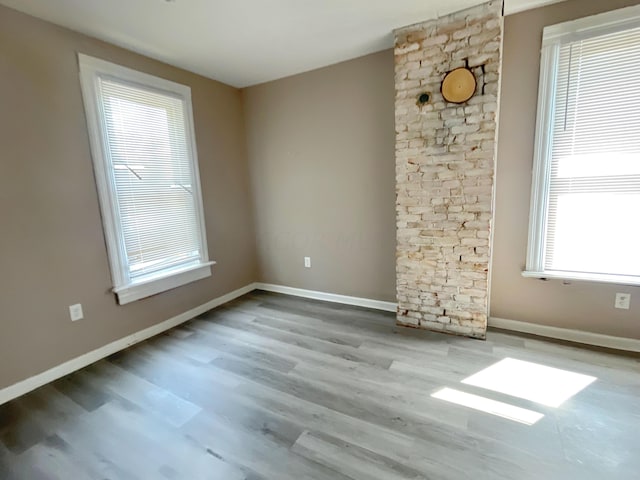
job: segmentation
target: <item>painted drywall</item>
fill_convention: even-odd
[[[393,99],[389,89],[393,88],[391,51],[380,53],[243,90],[259,249],[261,281],[335,293],[394,301],[393,213],[387,202],[393,202]],[[498,150],[494,241],[490,306],[491,316],[631,338],[640,338],[640,288],[595,283],[548,281],[522,278],[526,251],[541,39],[544,26],[639,3],[627,0],[572,0],[505,17],[504,60]],[[616,291],[632,293],[631,309],[627,311],[612,308]],[[313,269],[303,269],[303,259],[307,255],[312,257]]]
[[[0,6],[0,302],[0,389],[116,340],[170,318],[256,280],[257,268],[250,190],[240,91],[222,84],[149,59]],[[210,256],[217,261],[212,277],[124,306],[118,306],[110,290],[111,284],[79,82],[77,59],[78,51],[190,86],[192,91],[196,135]],[[68,304],[83,303],[85,319],[74,323],[69,320]]]
[[[606,334],[640,339],[640,288],[597,283],[575,282],[566,285],[560,280],[543,281],[520,276],[525,264],[527,241],[531,180],[542,30],[546,26],[635,4],[639,1],[619,0],[570,0],[565,2],[509,16],[505,20],[502,89],[498,151],[494,240],[491,290],[491,316]],[[615,292],[632,293],[631,310],[613,309]],[[638,255],[637,251],[628,254]]]
[[[392,51],[384,51],[340,64],[249,88],[243,91],[247,130],[247,141],[254,196],[260,268],[260,278],[262,282],[387,301],[395,301],[394,70]],[[303,256],[311,256],[312,268],[304,268]]]
[[[0,7],[0,302],[0,388],[40,372],[181,313],[255,280],[387,301],[395,301],[394,127],[393,122],[393,54],[387,51],[241,91]],[[77,71],[76,52],[86,53],[191,86],[209,246],[212,258],[218,262],[211,278],[120,307],[109,290],[111,285]],[[504,71],[500,119],[491,310],[492,316],[640,339],[640,289],[600,284],[533,280],[519,276],[525,260],[541,34],[543,26],[637,3],[633,1],[572,0],[505,18]],[[613,297],[616,291],[632,293],[631,311],[614,310]],[[87,318],[74,324],[69,320],[67,305],[81,302]],[[251,197],[255,206],[260,263],[256,259]],[[312,269],[302,267],[305,255],[312,256]],[[247,148],[252,171],[250,186]]]

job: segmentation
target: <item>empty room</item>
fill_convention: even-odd
[[[0,480],[638,480],[640,471],[640,0],[0,0]]]

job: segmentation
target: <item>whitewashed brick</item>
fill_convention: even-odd
[[[488,273],[491,251],[489,246],[495,161],[496,115],[501,66],[502,27],[501,2],[492,1],[482,5],[428,22],[404,28],[396,32],[395,64],[396,92],[396,175],[398,324],[482,338],[485,334],[488,311]],[[478,93],[463,106],[446,103],[439,91],[444,72],[465,64],[468,60],[479,83]],[[420,107],[416,102],[417,96],[424,91],[431,93],[431,102]]]

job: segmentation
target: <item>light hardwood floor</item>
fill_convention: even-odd
[[[395,327],[393,314],[260,292],[254,292],[178,327],[0,407],[0,478],[4,480],[70,479],[186,479],[255,480],[346,479],[381,480],[412,479],[537,480],[640,479],[640,365],[639,360],[490,331],[486,342]],[[556,408],[461,382],[462,380],[506,358],[512,358],[598,378]],[[536,424],[529,425],[430,397],[443,388],[453,389],[545,415]],[[526,384],[550,382],[551,378],[536,379],[529,372]]]

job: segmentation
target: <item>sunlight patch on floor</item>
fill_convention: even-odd
[[[594,382],[597,378],[590,376],[511,358],[505,358],[497,363],[463,380],[462,383],[509,395],[515,397],[535,402],[547,406],[556,408]]]
[[[443,389],[431,395],[432,397],[470,408],[518,422],[528,425],[532,425],[545,416],[541,413],[486,398],[481,396],[475,395],[449,388],[443,388]]]

